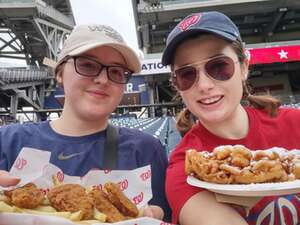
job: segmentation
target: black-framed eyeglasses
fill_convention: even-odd
[[[92,78],[96,77],[101,73],[103,69],[106,69],[106,72],[108,79],[116,83],[120,84],[124,84],[128,83],[130,78],[131,78],[133,72],[127,68],[124,67],[119,65],[107,65],[103,64],[92,58],[85,56],[71,56],[73,57],[69,57],[63,62],[62,63],[66,62],[71,58],[73,59],[74,63],[75,71],[80,75],[86,77]]]

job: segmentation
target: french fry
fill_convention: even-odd
[[[26,209],[21,209],[22,212],[25,213],[33,214],[38,215],[42,215],[55,216],[62,217],[68,219],[70,219],[72,213],[70,212],[45,212],[36,210]]]
[[[90,225],[101,222],[105,222],[106,218],[106,215],[102,213],[95,209],[94,214],[94,220],[81,220],[82,218],[82,212],[80,211],[72,213],[70,212],[57,212],[53,207],[49,206],[40,206],[33,210],[32,209],[28,209],[20,208],[15,206],[11,206],[8,204],[2,201],[0,201],[0,212],[10,212],[25,213],[39,215],[55,216],[62,217],[68,219],[69,219],[79,224],[86,225]]]
[[[50,205],[49,198],[48,200],[47,196],[45,196],[43,201],[42,204],[42,205],[49,206]]]
[[[34,209],[35,210],[20,208],[15,206],[11,206],[3,202],[0,202],[0,212],[11,212],[26,213],[40,215],[57,216],[72,220],[73,221],[80,221],[82,218],[82,212],[80,211],[72,213],[70,212],[57,212],[53,207],[49,206],[40,206]]]
[[[14,212],[14,210],[15,212],[14,207],[11,206],[3,201],[0,201],[0,212]]]
[[[90,186],[85,188],[87,194],[91,192],[93,189],[94,188]]]
[[[23,209],[16,206],[12,206],[14,211],[14,212],[18,213],[22,213],[23,211],[21,210]]]
[[[7,202],[5,203],[10,203],[10,199],[6,196],[4,194],[0,193],[0,201]]]
[[[143,217],[144,216],[144,212],[145,206],[139,209],[139,213],[137,217]]]
[[[83,214],[81,210],[73,213],[72,213],[69,219],[73,221],[79,221],[83,218]]]
[[[75,223],[85,225],[91,225],[97,223],[99,223],[99,220],[83,220]]]
[[[54,186],[58,186],[62,184],[63,183],[59,181],[57,176],[53,175],[52,177],[52,181],[54,185]]]
[[[107,218],[107,216],[99,211],[95,208],[94,209],[94,218],[99,221],[101,222],[105,222]]]
[[[56,212],[56,209],[49,205],[44,205],[46,206],[39,206],[36,208],[35,209],[35,210],[43,212]]]

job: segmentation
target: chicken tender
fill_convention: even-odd
[[[33,209],[37,207],[43,202],[44,198],[44,193],[40,190],[37,188],[35,184],[29,183],[24,186],[11,191],[5,191],[4,193],[10,200],[12,204],[18,207],[22,208]]]
[[[132,217],[137,217],[139,213],[138,209],[135,204],[128,199],[121,190],[117,184],[111,182],[107,182],[104,187],[107,193],[109,200],[117,207],[120,212],[127,216]]]
[[[106,193],[99,189],[93,189],[89,194],[90,198],[93,199],[93,203],[96,209],[103,213],[107,216],[107,221],[112,223],[121,221],[126,219],[124,215],[110,202]]]
[[[63,211],[76,212],[81,210],[82,214],[82,219],[91,219],[93,216],[93,202],[91,198],[86,194],[85,188],[77,184],[63,184],[65,185],[60,185],[51,189],[47,196],[52,206],[58,211]]]

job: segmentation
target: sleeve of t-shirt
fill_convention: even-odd
[[[152,183],[152,189],[153,197],[149,202],[149,204],[153,205],[157,205],[161,207],[163,209],[164,213],[164,221],[169,222],[171,219],[171,210],[167,201],[165,191],[165,186],[166,170],[168,165],[168,161],[166,151],[165,149],[159,141],[158,140],[156,146],[155,144],[155,149],[152,160],[151,161]]]
[[[0,170],[8,170],[8,168],[6,156],[5,154],[3,144],[4,146],[3,139],[4,128],[2,128],[4,127],[0,128]]]
[[[6,170],[6,171],[10,170],[21,149],[23,146],[23,141],[21,140],[32,141],[28,137],[24,131],[24,126],[23,126],[19,124],[10,124],[12,125],[8,125],[0,127],[0,170]],[[28,133],[32,133],[33,132],[29,129],[28,128]]]

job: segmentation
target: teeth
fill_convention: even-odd
[[[209,104],[217,101],[222,97],[220,96],[216,96],[218,97],[213,97],[205,99],[202,99],[201,102],[205,104]]]

